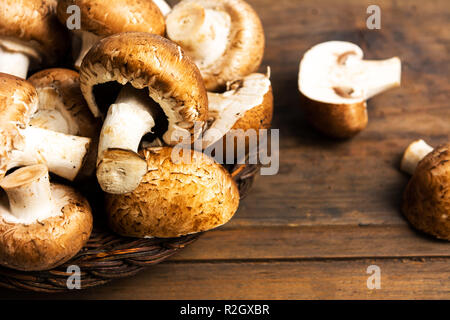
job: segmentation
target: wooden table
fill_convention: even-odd
[[[281,136],[280,170],[278,175],[259,177],[250,196],[241,203],[239,211],[230,223],[216,231],[208,232],[179,255],[132,278],[119,280],[103,287],[61,295],[36,295],[0,290],[0,297],[116,299],[327,299],[450,298],[450,243],[430,238],[411,229],[400,213],[401,196],[409,177],[399,171],[399,160],[404,149],[413,139],[422,138],[434,145],[448,141],[450,125],[450,19],[450,6],[448,0],[415,1],[307,0],[252,0],[251,2],[263,20],[267,41],[266,55],[261,71],[271,65],[275,102],[274,128],[279,128]],[[351,141],[334,141],[320,135],[306,123],[300,110],[297,83],[298,64],[303,53],[314,44],[329,40],[345,40],[360,44],[368,58],[386,58],[397,55],[403,60],[402,86],[369,101],[369,127]],[[366,25],[366,8],[376,2],[382,9],[382,30],[367,30]],[[381,290],[367,289],[367,267],[375,264],[381,268]]]

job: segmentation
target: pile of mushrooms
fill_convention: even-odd
[[[43,270],[52,268],[63,263],[75,255],[87,241],[92,229],[92,218],[90,206],[84,198],[70,186],[49,183],[49,171],[69,181],[75,180],[83,170],[91,139],[55,130],[61,127],[58,115],[54,112],[55,118],[50,112],[45,113],[39,102],[39,94],[31,83],[11,75],[0,74],[0,178],[0,186],[3,190],[0,206],[0,264],[12,268],[23,270]],[[10,170],[20,168],[11,172]]]
[[[140,238],[159,237],[176,237],[213,229],[229,222],[239,206],[239,190],[230,173],[206,152],[214,148],[238,154],[238,148],[229,143],[241,135],[245,140],[244,152],[248,152],[251,144],[245,132],[269,128],[272,120],[273,100],[270,73],[255,73],[261,64],[264,51],[264,35],[261,23],[255,11],[243,0],[182,0],[172,9],[162,0],[147,1],[129,0],[102,1],[98,0],[21,0],[19,5],[7,1],[0,5],[0,138],[0,265],[26,271],[51,269],[68,261],[87,243],[93,226],[93,216],[87,200],[75,189],[95,179],[105,195],[105,205],[110,228],[120,235]],[[73,19],[73,8],[79,8],[79,29],[69,30],[68,19]],[[60,61],[69,61],[70,46],[74,58],[69,68]]]
[[[22,0],[18,2],[2,1],[0,7],[0,265],[26,271],[51,269],[68,261],[87,243],[93,227],[93,217],[89,203],[75,188],[96,179],[105,196],[105,207],[110,228],[119,235],[138,238],[175,237],[211,230],[228,222],[238,209],[240,197],[237,185],[228,171],[211,157],[212,151],[237,157],[250,153],[254,144],[249,133],[258,138],[261,130],[270,128],[273,112],[273,99],[270,73],[257,73],[264,54],[265,37],[260,19],[251,6],[242,0],[182,0],[171,9],[163,0],[58,0]],[[363,60],[363,51],[353,43],[330,41],[315,46],[306,52],[300,64],[299,89],[305,101],[303,106],[312,124],[325,133],[334,137],[345,138],[355,135],[368,124],[366,100],[386,90],[400,85],[401,64],[398,58],[377,61]],[[449,195],[450,145],[444,145],[434,149],[419,140],[408,148],[402,161],[402,169],[413,174],[405,192],[403,212],[413,226],[439,238],[450,240]],[[72,31],[66,28],[74,7],[79,9],[80,27]],[[70,45],[75,58],[69,69],[60,61],[67,61]],[[244,145],[236,145],[236,140],[245,141]]]

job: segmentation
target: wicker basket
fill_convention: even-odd
[[[68,278],[71,274],[66,273],[69,265],[78,265],[81,270],[81,288],[84,289],[105,284],[115,279],[132,276],[149,266],[163,261],[194,241],[201,235],[197,234],[171,239],[143,239],[127,238],[116,235],[103,226],[96,225],[87,244],[76,256],[66,263],[52,270],[37,272],[23,272],[0,267],[0,286],[16,290],[40,292],[60,292],[69,291],[66,283]],[[258,165],[239,165],[228,168],[239,187],[241,198],[246,196],[252,184],[259,167]]]

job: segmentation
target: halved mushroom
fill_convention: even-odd
[[[36,112],[38,105],[38,95],[35,88],[29,82],[11,75],[0,74],[0,179],[4,176],[9,169],[20,166],[42,163],[47,165],[50,171],[64,178],[71,180],[75,179],[82,167],[90,142],[89,138],[75,136],[35,127],[28,126],[31,116]]]
[[[98,158],[97,178],[104,191],[117,194],[131,192],[138,186],[142,177],[147,171],[147,162],[136,153],[144,135],[152,133],[154,138],[159,137],[168,145],[191,142],[200,135],[196,127],[202,128],[206,122],[208,109],[207,94],[200,74],[194,63],[184,55],[180,47],[170,41],[159,36],[146,33],[122,33],[105,38],[95,45],[86,56],[81,67],[80,81],[83,94],[93,114],[98,117],[107,113],[100,135]]]
[[[187,156],[180,153],[178,148],[163,147],[157,148],[142,149],[142,153],[148,164],[148,170],[141,183],[133,192],[125,195],[106,195],[106,206],[109,217],[109,226],[120,235],[143,238],[148,237],[175,237],[209,230],[222,225],[230,220],[238,208],[239,202],[239,191],[233,179],[225,169],[203,153],[185,149]]]
[[[403,199],[403,213],[409,221],[415,228],[441,239],[450,240],[450,144],[444,144],[434,149],[422,140],[419,140],[412,143],[406,150],[403,157],[401,167],[403,170],[413,175],[406,188]]]
[[[60,24],[56,16],[56,0],[18,0],[16,1],[0,1],[0,72],[14,75],[23,79],[27,77],[28,70],[31,65],[51,65],[56,63],[65,53],[68,48],[67,40],[68,36],[67,32],[64,27]]]
[[[111,1],[97,0],[59,0],[57,10],[58,18],[65,24],[70,14],[67,12],[67,8],[72,5],[79,6],[81,13],[81,29],[72,31],[76,38],[81,39],[82,44],[75,63],[75,68],[80,68],[83,58],[94,44],[99,40],[107,36],[123,32],[135,31],[152,33],[153,34],[164,35],[165,31],[165,24],[164,17],[159,8],[153,1],[131,0],[115,0]],[[168,8],[161,7],[165,10]]]
[[[99,132],[101,128],[101,122],[93,116],[83,97],[81,92],[78,73],[69,69],[53,68],[55,69],[47,69],[36,73],[27,80],[35,86],[39,96],[39,106],[37,112],[32,115],[29,125],[66,134],[91,138],[91,143],[87,156],[79,177],[91,177],[95,171],[96,165]]]
[[[9,200],[0,202],[0,264],[10,268],[26,271],[48,270],[62,264],[77,254],[88,240],[92,230],[93,220],[89,204],[82,196],[69,187],[57,184],[50,184],[47,168],[43,164],[21,168],[6,176],[0,183],[6,193]]]
[[[352,137],[366,127],[368,121],[366,100],[382,92],[400,85],[401,73],[401,61],[396,57],[385,60],[362,60],[363,54],[361,48],[352,43],[340,41],[330,41],[316,45],[306,52],[300,64],[299,81],[299,90],[306,99],[302,105],[310,122],[320,131],[333,137],[342,138]]]
[[[270,128],[273,112],[273,97],[271,83],[268,75],[256,73],[248,76],[242,79],[228,83],[227,90],[223,93],[208,93],[209,107],[209,126],[203,136],[203,148],[205,149],[217,143],[223,144],[224,154],[227,153],[227,134],[232,133],[232,141],[228,143],[234,145],[234,155],[239,154],[238,149],[238,141],[245,141],[245,149],[248,153],[250,136],[253,134],[256,141],[259,137],[258,132],[262,129],[266,129]]]
[[[194,61],[200,70],[208,90],[213,91],[226,86],[227,82],[242,78],[256,71],[260,65],[263,57],[265,41],[263,29],[260,19],[251,6],[242,0],[184,0],[175,5],[166,18],[167,34],[169,38],[179,44]]]

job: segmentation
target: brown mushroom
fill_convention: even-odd
[[[239,206],[239,194],[237,186],[229,173],[212,159],[197,151],[185,150],[186,154],[182,155],[179,148],[162,147],[156,148],[143,149],[142,153],[148,164],[148,170],[141,183],[132,193],[121,195],[106,195],[106,206],[109,217],[109,226],[120,235],[143,238],[148,237],[175,237],[209,230],[220,226],[229,221]]]
[[[199,68],[204,79],[206,87],[210,92],[226,86],[227,82],[242,78],[256,71],[260,65],[263,57],[265,41],[264,34],[261,22],[257,14],[249,4],[242,0],[183,0],[173,7],[172,11],[166,17],[167,34],[169,38],[179,44],[194,61]]]
[[[82,196],[69,187],[57,184],[50,184],[47,168],[42,164],[21,168],[8,175],[0,182],[0,186],[5,190],[9,201],[2,201],[0,207],[0,264],[10,268],[27,271],[47,270],[62,264],[79,252],[89,238],[93,224],[93,220],[89,204]]]
[[[352,43],[340,41],[330,41],[316,45],[306,52],[300,64],[299,81],[299,89],[304,99],[302,105],[309,121],[320,131],[330,136],[338,138],[350,138],[365,128],[368,121],[366,100],[389,89],[400,85],[401,71],[401,61],[396,57],[385,60],[362,60],[363,54],[361,48]]]
[[[27,80],[36,88],[39,97],[39,104],[37,112],[33,114],[30,124],[34,126],[67,134],[86,137],[93,139],[98,136],[99,130],[99,122],[94,117],[90,111],[83,97],[81,92],[78,73],[70,69],[55,68],[43,70],[34,74]]]
[[[14,75],[23,79],[26,78],[30,65],[53,65],[63,56],[68,48],[67,40],[68,36],[67,32],[64,27],[60,24],[56,16],[57,0],[5,0],[0,2],[0,72]]]
[[[270,128],[273,112],[273,97],[271,83],[268,75],[255,73],[238,80],[228,83],[227,90],[223,93],[208,93],[209,107],[209,126],[203,136],[203,148],[217,148],[218,144],[222,145],[224,155],[231,158],[226,152],[234,152],[233,158],[241,158],[237,155],[248,153],[250,141],[252,138],[256,143],[259,138],[259,130]],[[231,149],[226,146],[231,145]]]
[[[32,115],[29,125],[66,134],[90,138],[91,140],[89,151],[79,177],[83,178],[92,176],[95,171],[98,145],[98,138],[101,127],[100,121],[93,116],[83,97],[81,92],[78,73],[70,69],[55,68],[44,70],[36,73],[27,80],[35,86],[39,96],[39,106],[37,112]]]
[[[85,55],[96,42],[104,37],[123,32],[135,31],[152,33],[153,34],[164,35],[165,31],[165,26],[164,17],[157,5],[153,1],[131,0],[59,0],[57,10],[58,18],[65,24],[70,15],[67,9],[70,6],[75,5],[79,7],[81,12],[81,29],[77,30],[73,30],[74,36],[81,38],[82,44],[81,49],[74,65],[79,68]]]
[[[103,191],[119,194],[133,191],[139,184],[142,177],[147,171],[147,162],[136,153],[143,136],[150,133],[160,137],[168,145],[190,142],[200,136],[201,130],[196,130],[196,123],[202,129],[206,121],[208,109],[207,94],[200,74],[196,66],[183,52],[180,47],[170,41],[159,36],[146,33],[130,33],[112,35],[97,43],[86,56],[81,67],[80,79],[82,92],[93,114],[98,117],[106,114],[100,136],[97,164],[97,177]]]
[[[403,170],[413,175],[406,188],[403,199],[403,213],[408,220],[415,228],[441,239],[450,240],[450,144],[444,144],[434,149],[428,145],[423,140],[419,140],[412,143],[406,150],[402,160],[402,170]]]
[[[75,136],[35,127],[29,126],[30,119],[37,110],[38,106],[38,95],[35,88],[29,82],[11,75],[0,74],[0,179],[4,176],[9,169],[19,166],[29,165],[41,163],[46,164],[51,172],[70,180],[74,180],[82,167],[90,142],[89,138]]]

